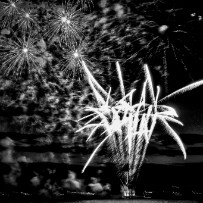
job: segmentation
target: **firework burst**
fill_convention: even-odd
[[[23,33],[30,32],[31,30],[39,28],[38,27],[38,25],[36,15],[35,15],[33,10],[29,9],[30,10],[25,10],[21,9],[20,13],[19,11],[18,19],[16,21],[17,27],[18,25],[18,29],[22,30]]]
[[[174,108],[165,105],[161,105],[161,103],[179,94],[197,87],[203,84],[203,81],[197,82],[187,86],[159,100],[160,89],[158,86],[155,94],[150,74],[147,65],[144,64],[145,80],[140,98],[139,103],[133,104],[133,97],[135,89],[131,90],[128,94],[125,94],[125,90],[120,69],[119,63],[116,64],[119,78],[122,97],[120,100],[116,101],[110,96],[111,88],[108,93],[97,83],[84,62],[82,62],[84,70],[87,76],[90,85],[98,102],[98,107],[90,107],[86,110],[92,112],[91,114],[81,119],[82,120],[89,117],[90,119],[78,132],[90,127],[92,130],[87,140],[91,140],[92,136],[96,134],[96,132],[99,128],[103,129],[103,134],[98,136],[103,139],[102,140],[95,149],[86,163],[82,171],[84,171],[100,148],[106,142],[108,146],[108,150],[110,151],[112,160],[118,169],[119,176],[123,184],[129,186],[136,178],[140,168],[144,160],[147,148],[157,122],[159,122],[170,136],[177,142],[184,156],[186,160],[186,153],[184,145],[176,132],[171,127],[168,122],[172,122],[180,125],[184,125],[180,121],[176,119],[178,116]]]
[[[202,27],[202,18],[201,13],[192,9],[181,7],[177,2],[171,1],[152,0],[148,2],[138,4],[135,9],[137,17],[136,24],[137,31],[135,33],[135,39],[132,43],[136,44],[135,52],[132,56],[127,59],[127,61],[141,61],[141,64],[146,63],[154,67],[160,73],[163,78],[166,94],[168,91],[168,83],[172,78],[181,76],[185,78],[185,81],[190,82],[200,78],[193,70],[194,63],[200,63],[201,59],[199,54],[202,46],[201,40],[203,32]],[[184,85],[180,84],[179,87]]]
[[[14,21],[16,17],[19,12],[19,7],[20,1],[18,0],[8,0],[8,2],[4,3],[5,2],[1,3],[0,4],[0,16],[1,24],[1,28],[12,27]]]
[[[65,43],[67,45],[75,45],[81,39],[82,33],[82,19],[83,15],[81,11],[81,9],[77,9],[77,5],[73,5],[68,1],[66,1],[66,2],[62,4],[62,6],[56,9],[54,13],[53,18],[49,20],[48,24],[47,31],[44,36],[48,38],[49,41],[55,37],[59,37],[58,38],[61,43]]]
[[[29,35],[27,36],[23,36],[22,38],[18,38],[17,36],[11,39],[4,39],[1,44],[1,50],[0,59],[2,63],[1,68],[2,71],[4,75],[9,75],[20,76],[25,70],[29,72],[33,70],[38,70],[39,65],[36,61],[38,52],[36,48],[35,49],[35,45],[37,38],[33,36]]]
[[[87,55],[84,53],[87,53],[88,44],[83,41],[76,46],[71,47],[71,50],[65,49],[65,51],[63,53],[63,58],[58,65],[59,65],[60,69],[70,78],[78,79],[82,79],[84,75],[84,71],[82,67],[82,61],[89,65],[88,66],[92,68],[94,66],[93,62],[89,60]]]

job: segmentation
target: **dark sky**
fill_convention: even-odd
[[[186,149],[187,154],[187,158],[188,159],[184,160],[182,153],[177,144],[170,135],[168,135],[165,131],[161,130],[153,134],[152,139],[147,152],[146,163],[150,164],[171,165],[175,165],[179,164],[184,165],[189,163],[193,164],[196,163],[203,164],[203,104],[203,87],[199,87],[195,89],[178,96],[169,100],[166,104],[176,109],[177,114],[179,115],[178,120],[185,124],[182,126],[175,124],[171,124],[174,130],[178,133],[184,144]]]
[[[179,116],[179,121],[183,122],[184,126],[173,125],[174,128],[180,136],[183,141],[185,145],[186,151],[188,155],[186,160],[183,159],[183,156],[178,146],[169,135],[168,136],[165,132],[158,134],[155,133],[153,136],[155,140],[151,142],[148,149],[146,158],[145,163],[150,164],[173,166],[177,165],[181,165],[183,166],[187,164],[203,164],[203,87],[198,87],[197,89],[193,90],[170,100],[168,104],[175,108]],[[198,1],[195,1],[195,7],[198,7]],[[195,171],[195,167],[192,172],[194,175]],[[188,6],[191,6],[191,2]],[[178,79],[181,80],[181,78]]]

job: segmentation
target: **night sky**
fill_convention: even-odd
[[[164,183],[188,185],[199,185],[203,190],[203,184],[201,180],[203,180],[203,172],[202,174],[203,166],[203,86],[202,86],[171,99],[165,104],[175,108],[179,116],[179,120],[185,125],[181,126],[175,124],[171,125],[173,128],[179,135],[185,146],[187,154],[187,159],[184,160],[182,153],[177,144],[167,133],[159,129],[156,130],[152,136],[152,140],[149,145],[144,163],[139,180],[144,180],[143,184],[147,185],[148,182],[150,185]],[[201,40],[196,50],[199,55],[201,52],[200,60],[194,61],[194,65],[191,65],[192,61],[186,60],[186,64],[182,64],[183,65],[179,70],[178,68],[179,62],[169,62],[169,89],[174,90],[197,80],[203,79],[203,58],[202,54],[203,36],[202,29],[198,36]],[[185,1],[178,2],[186,8],[190,8],[191,6],[198,11],[199,15],[203,13],[199,6],[200,5],[198,1],[192,3],[185,3]],[[191,71],[191,74],[194,76],[192,80],[188,79],[187,75],[183,70],[188,63],[189,67],[186,72]],[[152,59],[151,64],[156,63],[156,59]],[[76,158],[73,164],[77,164],[78,158]],[[97,162],[97,157],[94,158],[94,163]],[[85,164],[84,158],[80,164]],[[186,55],[184,56],[180,55],[185,59]],[[172,59],[171,55],[168,60]],[[160,81],[156,81],[157,85]],[[163,80],[159,83],[163,84]],[[191,54],[193,51],[191,48]]]
[[[147,162],[152,163],[168,164],[172,164],[181,163],[181,164],[188,163],[203,163],[203,104],[203,97],[201,96],[203,92],[203,87],[199,87],[191,91],[178,96],[170,100],[167,104],[168,105],[176,109],[176,111],[179,116],[178,120],[179,120],[184,124],[182,126],[175,124],[171,125],[175,131],[179,134],[184,144],[185,144],[186,150],[188,154],[188,157],[185,161],[183,158],[177,144],[173,140],[173,139],[162,130],[155,132],[153,136],[154,138],[149,148],[148,154],[150,158],[147,159]]]
[[[149,145],[146,158],[143,167],[143,172],[140,178],[141,183],[144,179],[150,185],[157,184],[158,186],[166,184],[181,185],[187,187],[196,187],[203,188],[202,180],[203,178],[202,172],[203,168],[203,103],[203,97],[201,96],[203,92],[203,87],[200,87],[192,91],[176,97],[169,102],[167,104],[175,108],[179,116],[179,120],[185,125],[183,126],[175,125],[177,124],[172,125],[174,130],[178,133],[184,144],[186,149],[187,154],[187,158],[185,161],[182,154],[176,142],[168,135],[162,131],[154,133],[152,137],[152,141]],[[165,182],[162,182],[164,178]]]

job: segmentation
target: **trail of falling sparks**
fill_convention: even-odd
[[[147,148],[154,130],[156,123],[159,122],[173,139],[177,142],[182,152],[185,160],[186,158],[186,152],[183,143],[178,135],[170,126],[167,122],[172,122],[180,125],[184,125],[180,121],[176,119],[178,116],[174,108],[164,105],[160,105],[160,103],[178,94],[180,94],[195,88],[203,84],[203,80],[180,89],[158,101],[160,90],[158,86],[155,94],[149,70],[147,65],[144,65],[145,79],[139,103],[132,104],[132,96],[136,90],[134,89],[125,96],[124,84],[122,78],[121,69],[119,64],[117,61],[116,65],[119,78],[122,97],[121,99],[117,101],[112,99],[110,95],[111,90],[107,93],[99,84],[88,69],[84,61],[83,60],[82,65],[87,77],[89,83],[93,91],[98,103],[98,107],[88,107],[87,110],[93,113],[89,121],[80,129],[77,132],[81,131],[86,128],[92,128],[92,131],[87,139],[90,140],[94,134],[96,134],[97,129],[101,128],[104,130],[102,134],[102,140],[96,147],[83,168],[82,172],[84,172],[86,168],[90,163],[98,151],[105,142],[107,142],[113,163],[117,166],[121,181],[127,185],[131,183],[138,174],[140,168],[144,160]],[[146,103],[146,95],[150,95],[150,104]],[[93,123],[92,122],[99,119],[101,121]]]

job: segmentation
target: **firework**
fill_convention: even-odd
[[[82,67],[82,61],[89,65],[88,66],[92,68],[94,65],[93,63],[88,57],[85,53],[87,53],[88,45],[88,44],[83,41],[76,46],[72,46],[70,51],[70,48],[66,49],[65,50],[63,53],[63,58],[58,65],[59,65],[60,68],[69,78],[82,79],[84,75],[84,71]]]
[[[30,35],[26,36],[24,35],[21,39],[16,36],[11,39],[4,39],[1,44],[1,50],[0,59],[2,63],[1,68],[2,71],[4,75],[10,75],[20,76],[25,69],[29,72],[33,70],[33,69],[38,70],[39,65],[36,61],[38,52],[36,48],[35,49],[35,45],[37,38],[35,37]]]
[[[21,9],[20,14],[19,12],[18,19],[17,18],[16,23],[18,27],[18,29],[22,30],[23,33],[29,32],[34,29],[38,28],[38,24],[37,22],[36,15],[35,15],[33,10],[29,9],[30,10],[25,10]]]
[[[59,37],[58,38],[61,43],[65,43],[67,45],[72,45],[70,46],[77,44],[78,40],[80,40],[82,35],[82,19],[83,15],[80,9],[77,9],[77,5],[72,5],[70,2],[66,1],[66,2],[62,4],[62,6],[56,9],[54,13],[53,18],[49,20],[47,30],[49,30],[45,33],[45,37],[47,37],[49,41],[55,37]]]
[[[18,0],[8,0],[8,2],[6,3],[0,3],[0,16],[1,24],[1,28],[12,27],[12,26],[17,14],[19,13],[19,6],[18,8],[20,1]]]
[[[99,135],[102,140],[94,150],[84,167],[83,170],[84,171],[103,144],[106,143],[111,154],[112,161],[116,166],[118,168],[119,176],[123,184],[129,186],[136,178],[144,160],[147,148],[157,122],[159,122],[170,136],[177,142],[182,152],[185,160],[186,158],[186,153],[184,145],[176,132],[171,127],[168,122],[172,122],[180,125],[184,125],[180,121],[176,119],[178,116],[174,108],[164,105],[159,105],[163,102],[174,96],[197,87],[198,86],[203,84],[203,81],[197,82],[183,88],[166,97],[159,100],[160,87],[157,87],[156,94],[153,88],[151,77],[147,65],[144,65],[145,79],[139,103],[133,104],[133,96],[136,90],[134,89],[125,95],[124,86],[122,80],[122,76],[119,63],[116,64],[119,77],[122,95],[121,99],[117,101],[110,96],[111,90],[108,93],[97,83],[84,62],[82,62],[84,70],[87,76],[90,85],[98,102],[98,107],[88,107],[87,110],[93,113],[83,119],[90,117],[90,119],[78,132],[90,127],[92,130],[87,140],[91,140],[92,137],[99,128],[103,129],[103,133]],[[149,103],[147,102],[146,95],[149,95]]]

